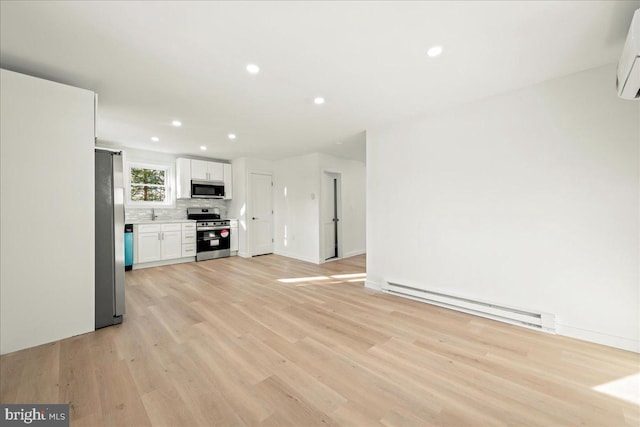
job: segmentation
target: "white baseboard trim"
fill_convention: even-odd
[[[370,280],[366,279],[368,280],[365,280],[365,287],[370,289],[378,291],[382,291],[382,288],[381,283]]]
[[[237,254],[237,256],[244,258],[251,258],[251,255],[249,253],[245,252],[240,252],[240,250]]]
[[[132,269],[134,270],[147,268],[154,267],[163,266],[182,263],[189,262],[195,262],[197,257],[183,257],[185,258],[180,258],[168,260],[164,260],[144,263],[133,264]]]
[[[287,252],[280,251],[274,250],[274,254],[291,258],[311,263],[315,264],[319,264],[319,261],[310,257],[302,256],[295,254]]]
[[[361,249],[359,250],[351,251],[344,254],[343,254],[342,258],[347,258],[359,255],[362,255],[366,253],[366,249]]]
[[[629,351],[637,353],[640,353],[640,341],[631,339],[578,328],[565,325],[556,324],[556,334],[604,345]]]

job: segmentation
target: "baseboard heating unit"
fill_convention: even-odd
[[[555,316],[552,314],[517,308],[504,306],[492,303],[434,291],[415,287],[395,281],[384,281],[382,288],[382,292],[408,298],[438,306],[520,326],[555,334]]]

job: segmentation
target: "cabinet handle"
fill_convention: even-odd
[[[158,232],[158,240],[161,240],[161,235],[160,234],[162,233]]]

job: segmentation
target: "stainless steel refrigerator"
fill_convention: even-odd
[[[124,243],[124,203],[123,164],[121,152],[96,149],[95,154],[95,329],[121,323],[125,312],[125,290]]]

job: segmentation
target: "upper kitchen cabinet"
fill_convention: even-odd
[[[224,177],[224,170],[223,163],[203,161],[201,160],[191,160],[191,179],[195,180],[218,181],[223,181]]]
[[[230,164],[225,164],[227,163],[223,164],[224,172],[224,180],[223,178],[225,191],[224,200],[228,200],[232,199],[232,165]]]
[[[192,159],[178,158],[176,162],[176,187],[177,199],[187,199],[192,197],[191,190],[191,180],[210,181],[215,181],[224,182],[224,186],[225,192],[224,199],[229,201],[232,197],[232,169],[231,164]]]
[[[176,162],[176,195],[177,199],[187,199],[191,198],[191,160],[183,158],[178,158]]]

